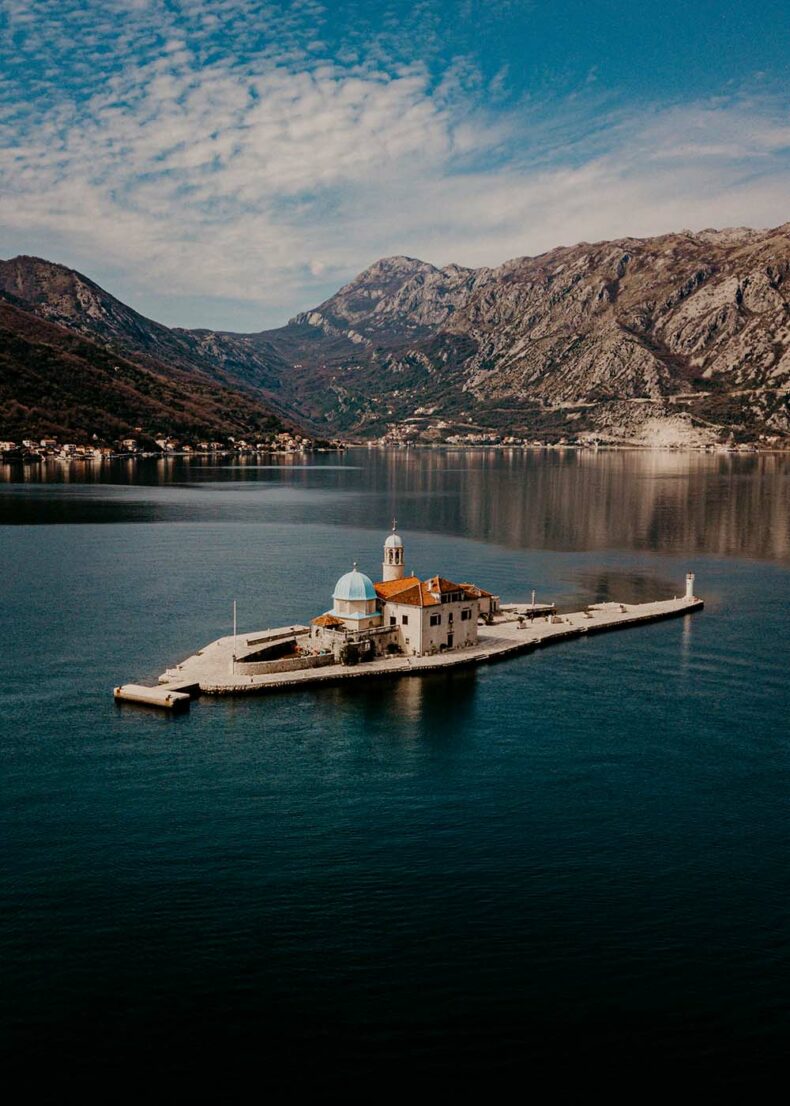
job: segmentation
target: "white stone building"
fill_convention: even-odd
[[[415,575],[405,576],[405,553],[403,542],[394,529],[385,541],[381,582],[375,583],[354,565],[352,571],[341,577],[335,585],[332,608],[311,621],[310,646],[316,652],[332,650],[337,656],[354,654],[354,660],[384,654],[401,653],[418,656],[471,647],[477,643],[478,617],[488,618],[498,607],[498,598],[472,584],[458,584],[437,574],[424,580]]]

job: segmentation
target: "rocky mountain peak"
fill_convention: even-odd
[[[20,255],[8,260],[0,260],[0,290],[25,301],[38,304],[43,309],[49,307],[54,314],[60,306],[67,313],[76,307],[97,303],[103,294],[100,288],[82,274],[65,266],[32,256]]]
[[[159,325],[141,316],[80,272],[63,265],[35,257],[21,255],[8,260],[0,260],[0,292],[34,306],[40,317],[93,334],[101,333],[107,336],[124,333],[131,326],[145,324],[155,327]]]
[[[355,342],[379,342],[386,333],[387,339],[415,336],[446,321],[465,298],[471,281],[475,279],[476,271],[453,264],[440,269],[428,263],[405,256],[395,256],[382,259],[366,269],[313,311],[300,314],[291,322],[318,328],[328,335],[343,336]]]

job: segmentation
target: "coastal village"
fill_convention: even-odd
[[[392,448],[420,448],[443,447],[462,449],[496,448],[534,450],[559,448],[582,449],[653,449],[676,451],[746,453],[783,449],[786,443],[780,435],[762,435],[754,441],[737,441],[732,433],[715,434],[698,432],[687,420],[657,420],[654,426],[645,424],[629,438],[586,431],[577,435],[547,435],[532,437],[501,432],[478,426],[460,425],[441,418],[429,419],[420,414],[389,426],[383,435],[366,443],[369,447]]]
[[[44,462],[105,462],[121,458],[126,459],[192,457],[254,457],[258,455],[300,455],[319,452],[339,452],[356,446],[371,449],[499,449],[503,450],[602,449],[666,449],[672,451],[701,451],[709,453],[752,453],[779,448],[779,442],[698,444],[669,443],[662,446],[602,442],[595,438],[545,441],[481,432],[455,434],[433,441],[422,440],[410,428],[390,430],[380,438],[362,443],[337,439],[318,439],[295,433],[281,432],[261,440],[240,439],[187,441],[169,436],[154,438],[153,449],[148,441],[134,437],[123,438],[110,447],[98,442],[61,442],[57,437],[25,438],[18,441],[0,439],[0,463],[34,465]]]
[[[310,622],[238,634],[235,603],[233,633],[212,642],[162,673],[156,686],[128,683],[114,687],[115,700],[183,711],[199,694],[226,695],[261,693],[359,677],[412,676],[461,665],[474,665],[504,658],[551,643],[691,613],[704,605],[694,594],[694,573],[687,574],[684,594],[665,600],[635,604],[612,602],[591,604],[582,611],[559,613],[554,603],[537,602],[533,590],[530,601],[503,603],[498,595],[473,582],[456,582],[438,572],[428,576],[406,572],[405,544],[394,523],[384,541],[380,578],[376,582],[356,565],[338,578],[331,593],[331,607],[313,616]]]
[[[285,431],[255,440],[229,438],[225,440],[203,440],[189,441],[169,436],[160,436],[153,439],[153,449],[147,439],[132,437],[121,439],[112,446],[100,444],[94,434],[95,441],[86,443],[61,442],[57,437],[25,438],[19,441],[0,440],[0,459],[6,463],[20,462],[33,464],[49,460],[74,461],[104,461],[121,457],[126,458],[176,456],[211,456],[254,455],[260,453],[298,454],[326,450],[341,450],[346,447],[342,442],[316,439],[294,432]]]

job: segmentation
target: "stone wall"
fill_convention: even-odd
[[[285,638],[296,637],[308,633],[308,627],[292,626],[287,629],[278,631],[267,631],[255,637],[250,636],[245,639],[246,646],[265,645],[275,643]]]
[[[262,675],[316,668],[336,663],[333,654],[329,654],[314,656],[299,656],[270,661],[245,662],[237,661],[235,667],[235,674],[240,675]]]
[[[272,661],[294,656],[296,652],[296,638],[292,634],[267,643],[259,648],[250,651],[238,656],[238,660],[246,664]]]
[[[358,634],[342,630],[338,631],[320,626],[313,626],[311,630],[311,647],[315,649],[328,649],[337,659],[345,645],[363,640],[370,640],[373,644],[373,648],[377,656],[387,655],[387,647],[390,643],[398,645],[399,643],[397,627],[374,627]]]

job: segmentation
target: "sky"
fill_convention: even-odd
[[[28,253],[73,266],[146,315],[171,325],[252,331],[282,324],[296,312],[316,305],[379,257],[404,253],[436,264],[491,265],[575,242],[736,225],[773,226],[790,220],[790,10],[786,0],[631,0],[356,0],[273,2],[225,0],[0,0],[0,257]]]

